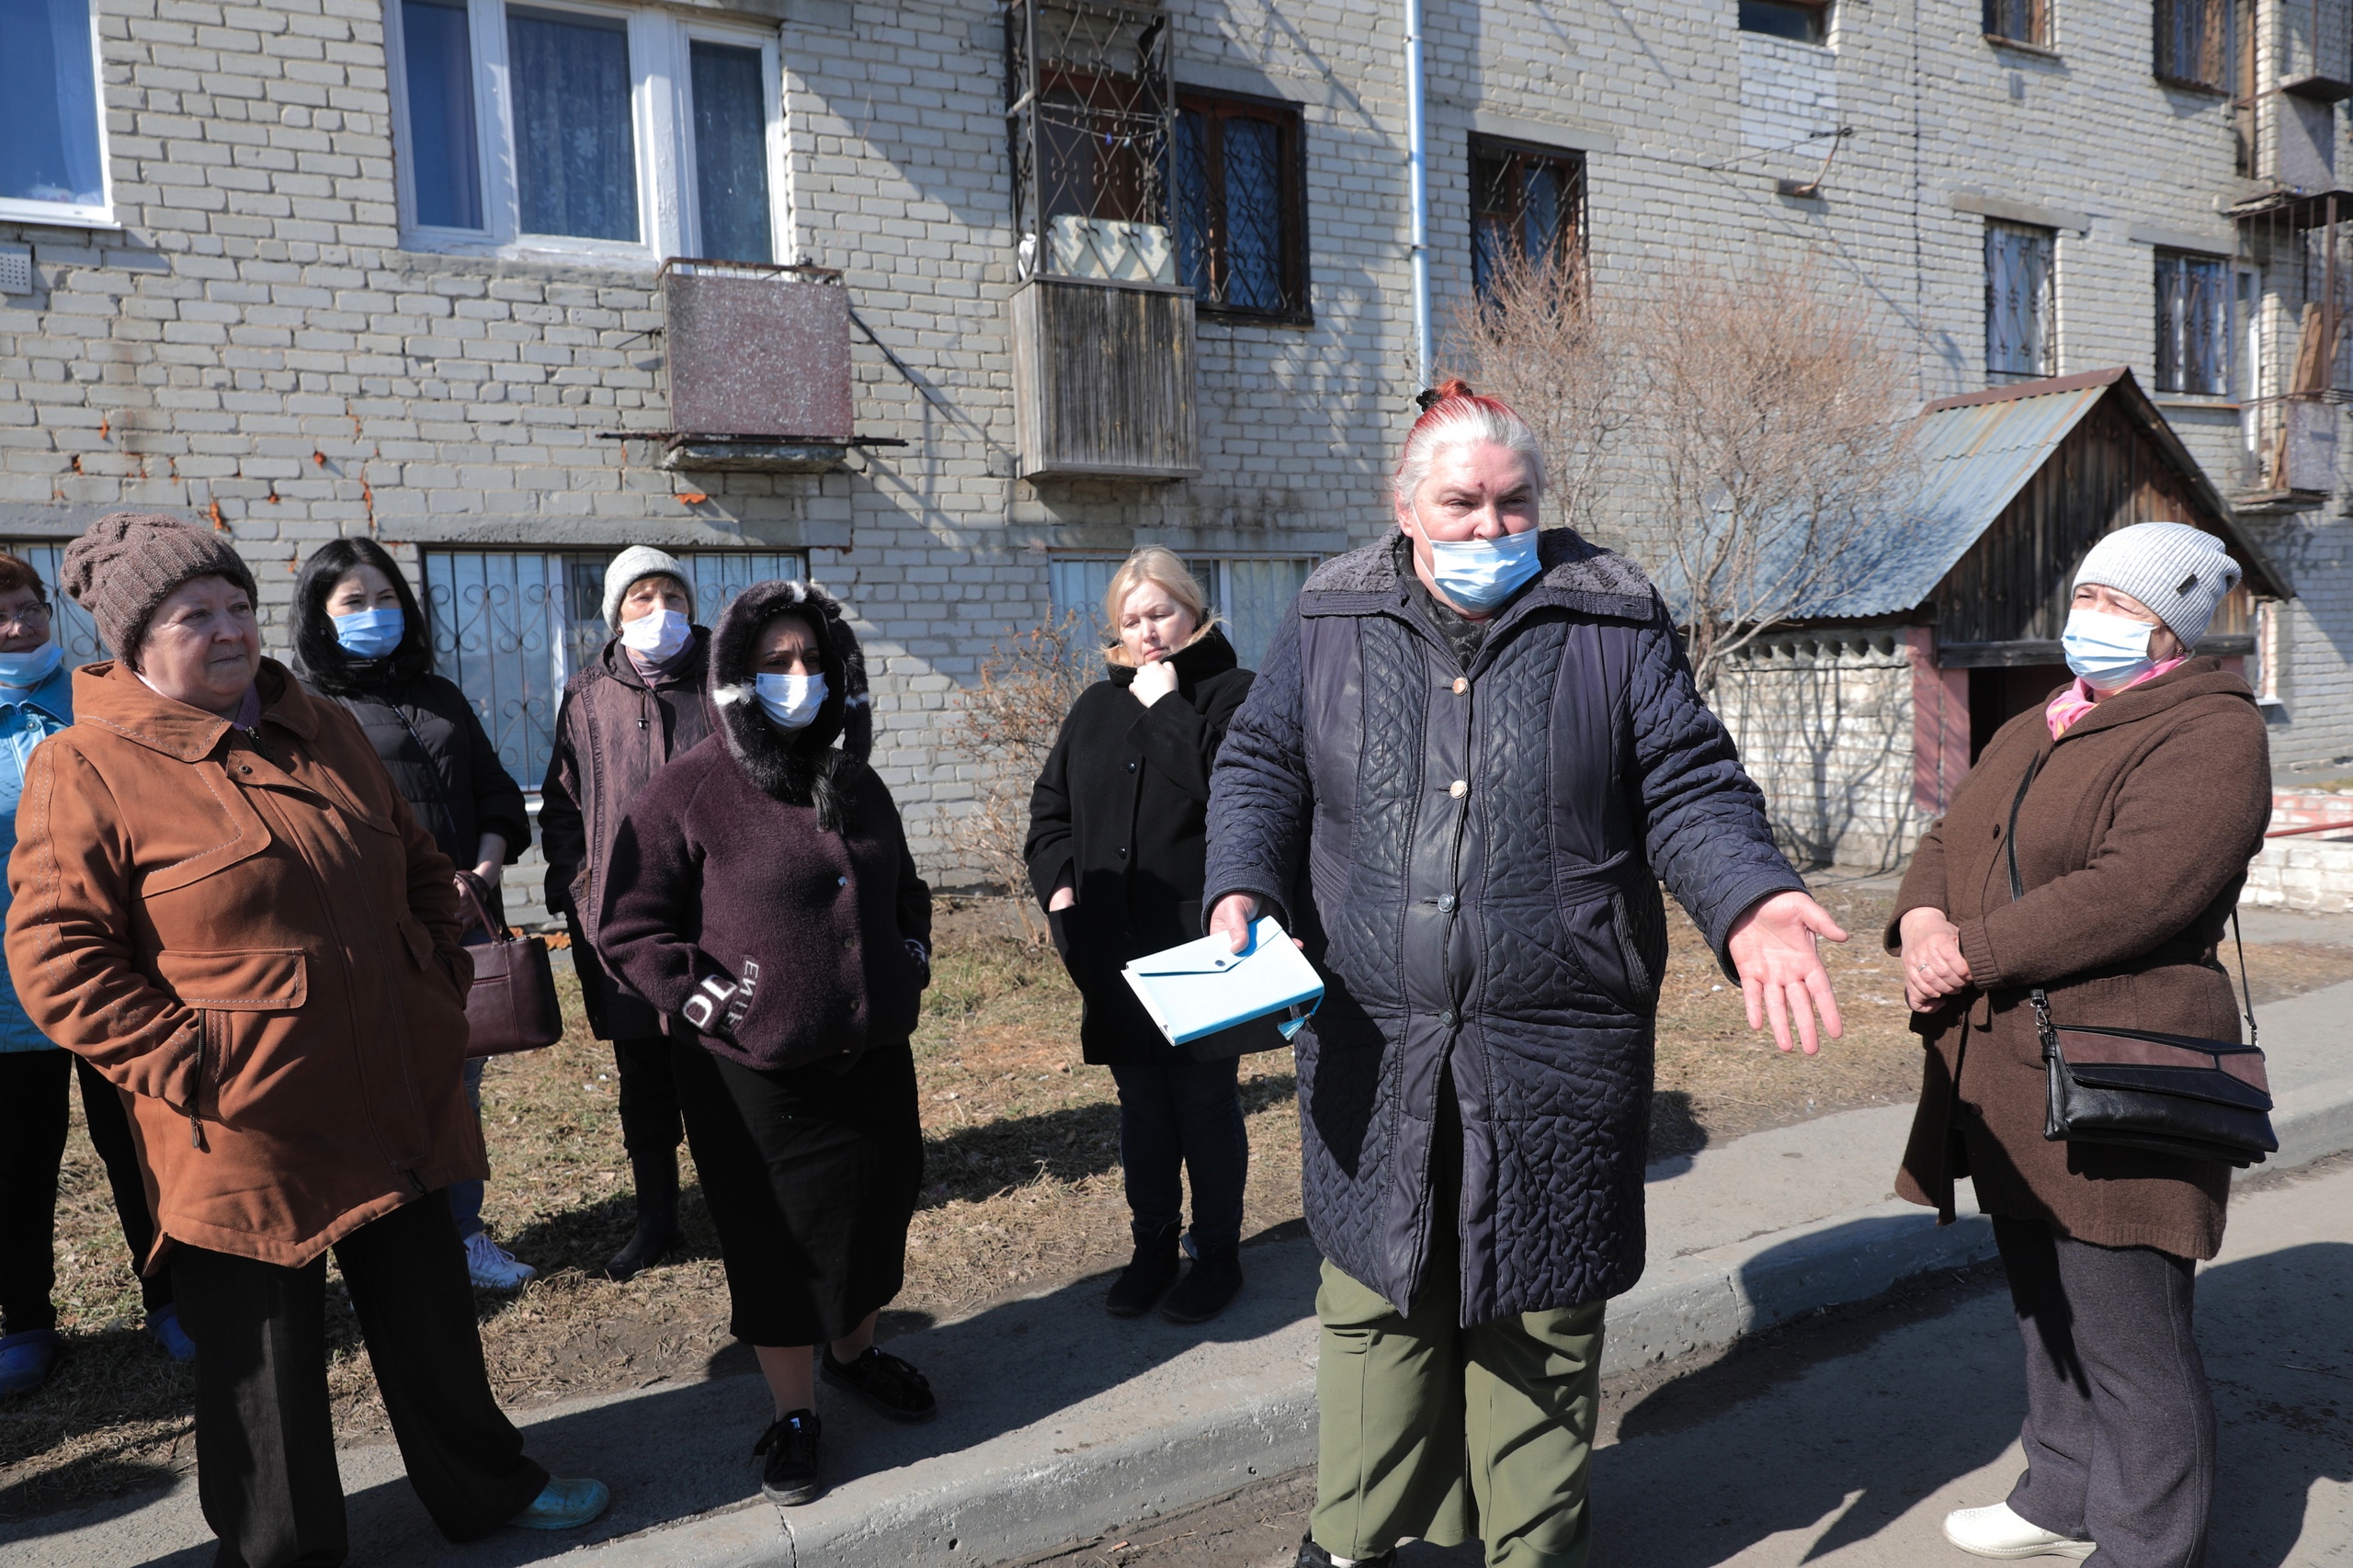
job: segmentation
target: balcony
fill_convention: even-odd
[[[665,262],[658,278],[665,324],[671,425],[659,462],[665,470],[689,472],[825,472],[840,469],[853,435],[847,294],[838,271],[814,267],[676,259]]]

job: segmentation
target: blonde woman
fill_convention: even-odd
[[[1158,1304],[1176,1323],[1205,1322],[1227,1306],[1242,1285],[1237,1257],[1247,1155],[1234,1058],[1201,1062],[1166,1043],[1120,976],[1126,961],[1199,937],[1211,771],[1229,722],[1253,681],[1212,617],[1199,585],[1174,552],[1154,547],[1136,552],[1116,573],[1104,599],[1107,673],[1075,701],[1034,789],[1027,857],[1034,890],[1086,1006],[1081,1036],[1086,1062],[1110,1067],[1120,1094],[1121,1153],[1134,1242],[1134,1256],[1108,1293],[1106,1308],[1115,1316],[1138,1317]],[[1194,1266],[1179,1285],[1180,1165],[1191,1174]]]

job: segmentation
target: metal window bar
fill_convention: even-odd
[[[2285,190],[2243,203],[2233,210],[2239,222],[2239,254],[2250,279],[2238,331],[2251,361],[2239,387],[2246,466],[2240,479],[2240,505],[2305,506],[2337,488],[2336,448],[2342,404],[2353,401],[2353,346],[2345,321],[2353,302],[2353,200],[2334,190],[2312,196]]]
[[[1983,10],[1983,30],[1987,36],[2038,47],[2048,47],[2048,0],[1984,0]]]
[[[2051,230],[1989,220],[1985,234],[1986,299],[1986,363],[1989,375],[2035,377],[2054,374],[2054,352],[2052,267],[2056,238]]]
[[[2225,259],[2159,251],[2155,258],[2156,299],[2156,381],[2159,392],[2219,396],[2228,392],[2230,381],[2231,267]]]
[[[1585,166],[1582,158],[1473,142],[1472,151],[1472,267],[1474,290],[1483,300],[1490,293],[1490,281],[1508,249],[1540,268],[1571,271],[1582,264],[1585,223]]]
[[[1298,124],[1294,114],[1259,105],[1193,97],[1180,104],[1176,120],[1173,184],[1179,277],[1206,306],[1266,314],[1286,314],[1302,309],[1297,257],[1305,241],[1296,172]]]
[[[2156,75],[2171,82],[2217,90],[2229,90],[2233,0],[2158,0],[2154,8]]]
[[[1172,45],[1165,13],[1141,0],[1010,0],[1005,10],[1007,124],[1014,183],[1014,213],[1021,277],[1051,275],[1069,265],[1069,257],[1057,258],[1051,228],[1055,219],[1106,220],[1165,228],[1170,222],[1169,163],[1175,115],[1169,69]],[[1104,277],[1121,276],[1127,257],[1097,256]],[[1111,243],[1094,228],[1080,228],[1089,246]]]

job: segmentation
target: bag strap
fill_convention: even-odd
[[[502,923],[493,921],[487,907],[473,886],[473,880],[470,872],[460,874],[455,879],[463,895],[465,902],[471,904],[482,927],[494,943],[502,944],[517,939],[502,927]]]
[[[2011,895],[2014,903],[2021,901],[2023,890],[2015,845],[2018,820],[2022,803],[2048,753],[2039,753],[2021,781],[2010,811],[2005,844]],[[2244,946],[2236,907],[2233,907],[2231,921],[2238,960],[2238,974],[2244,1014],[2247,1023],[2250,1045],[2258,1044],[2258,1033],[2245,967]],[[2039,986],[2030,990],[2029,1001],[2035,1011],[2047,1054],[2056,1047],[2046,992]]]

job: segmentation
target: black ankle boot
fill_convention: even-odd
[[[1105,1308],[1114,1317],[1133,1318],[1147,1312],[1176,1279],[1179,1269],[1178,1224],[1173,1222],[1154,1233],[1137,1233],[1132,1258],[1108,1290]]]
[[[666,1152],[659,1157],[631,1158],[636,1186],[636,1229],[631,1240],[604,1267],[607,1278],[623,1282],[644,1269],[664,1262],[682,1245],[683,1234],[678,1222],[679,1182],[676,1152]]]
[[[1220,1313],[1238,1293],[1243,1282],[1238,1264],[1238,1244],[1232,1241],[1203,1246],[1181,1283],[1169,1292],[1161,1308],[1163,1317],[1184,1325],[1205,1322]]]
[[[1314,1542],[1311,1534],[1303,1536],[1296,1560],[1295,1568],[1332,1568],[1333,1561],[1329,1553]],[[1358,1561],[1367,1568],[1392,1568],[1395,1562],[1394,1549]]]

